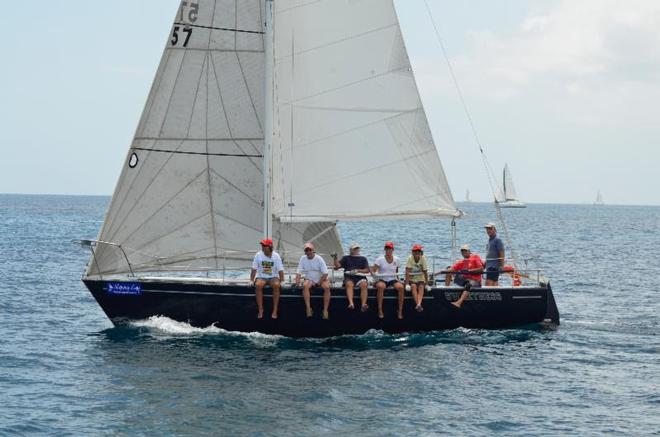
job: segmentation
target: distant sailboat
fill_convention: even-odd
[[[470,197],[470,193],[469,188],[467,191],[466,189],[465,202],[467,203],[471,203],[472,201]]]
[[[596,199],[593,204],[599,206],[605,205],[600,189],[597,193]]]
[[[502,190],[496,199],[500,207],[507,208],[526,208],[527,205],[517,198],[516,190],[515,189],[512,178],[511,173],[509,169],[508,164],[505,164],[503,172]]]

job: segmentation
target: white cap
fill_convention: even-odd
[[[483,227],[487,228],[491,228],[496,229],[496,225],[494,223],[490,222],[491,223],[488,223]]]
[[[470,251],[470,246],[466,244],[464,245],[462,245],[460,249],[461,251],[465,250]]]
[[[355,249],[359,249],[360,247],[360,245],[359,244],[354,242],[350,244],[349,248],[351,251]]]

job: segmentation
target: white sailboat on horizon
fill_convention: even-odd
[[[598,190],[596,198],[593,204],[594,205],[598,206],[602,206],[606,204],[605,203],[604,201],[600,190]]]
[[[518,198],[508,164],[505,164],[503,171],[501,193],[496,197],[496,201],[501,208],[525,208],[528,206]]]

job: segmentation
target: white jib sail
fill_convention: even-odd
[[[273,214],[283,221],[293,221],[440,216],[458,215],[422,106],[392,0],[277,0],[275,4],[274,32],[275,70],[275,137],[273,143]]]
[[[264,102],[264,77],[263,0],[183,0],[177,13],[155,79],[98,239],[112,244],[99,243],[87,270],[87,276],[144,271],[190,271],[246,268],[262,236],[263,196],[263,178],[262,165]],[[341,250],[333,223],[314,223],[276,229],[278,246],[292,257],[299,256],[304,239],[318,239],[326,252]]]

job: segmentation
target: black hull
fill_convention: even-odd
[[[215,326],[230,331],[257,332],[295,337],[325,337],[352,334],[361,334],[373,329],[391,333],[446,330],[460,327],[490,329],[506,328],[539,323],[559,324],[559,315],[550,286],[473,289],[469,298],[460,310],[450,304],[459,297],[461,289],[449,287],[434,288],[425,294],[424,311],[419,313],[414,310],[410,293],[406,294],[403,320],[396,319],[396,302],[394,290],[386,290],[385,319],[377,319],[375,289],[369,289],[369,310],[363,313],[358,309],[348,311],[344,288],[333,288],[330,309],[330,320],[323,320],[320,315],[322,307],[321,290],[313,290],[312,301],[314,317],[306,318],[300,289],[282,288],[279,317],[276,321],[269,317],[272,306],[270,289],[265,290],[265,317],[260,320],[256,318],[256,306],[253,288],[248,286],[170,281],[138,281],[128,282],[83,280],[110,320],[117,325],[132,320],[141,320],[154,316],[163,316],[199,327]],[[359,302],[358,292],[355,301]]]

